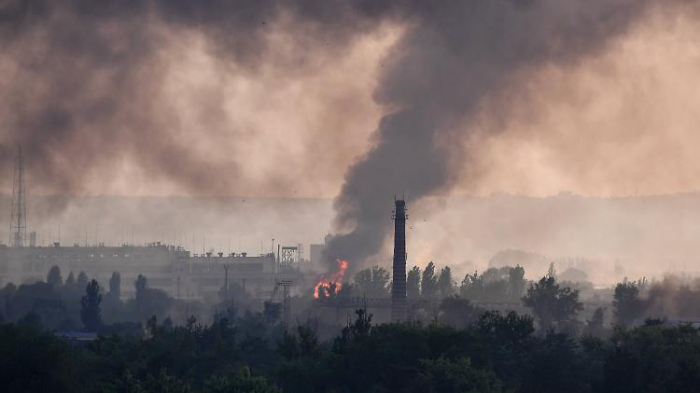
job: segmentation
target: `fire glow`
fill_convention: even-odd
[[[349,265],[348,261],[339,259],[335,262],[337,262],[338,270],[334,273],[330,273],[326,275],[322,275],[319,281],[314,288],[314,298],[319,298],[319,288],[322,286],[328,286],[332,283],[336,283],[336,291],[340,290],[342,286],[342,280],[347,269]]]

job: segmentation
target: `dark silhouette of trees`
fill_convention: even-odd
[[[228,393],[232,392],[251,393],[280,393],[283,391],[270,382],[265,377],[252,375],[249,367],[243,367],[239,372],[223,375],[217,375],[207,380],[204,386],[204,392],[209,393]]]
[[[606,334],[606,330],[604,324],[604,315],[605,309],[602,307],[597,307],[594,313],[589,321],[588,319],[584,332],[585,334],[597,337],[602,337]]]
[[[144,276],[140,274],[134,282],[135,290],[135,298],[131,303],[134,317],[139,321],[144,321],[155,315],[165,319],[167,312],[173,304],[173,299],[168,296],[164,291],[148,287],[148,279]]]
[[[424,298],[431,299],[436,297],[438,288],[437,287],[437,278],[435,275],[435,264],[431,261],[426,267],[422,273],[421,286],[421,296]]]
[[[73,285],[76,283],[73,271],[70,271],[68,276],[66,279],[65,284],[68,286]]]
[[[135,291],[135,297],[137,301],[143,299],[146,295],[147,285],[147,279],[144,275],[139,274],[135,282],[134,281]]]
[[[291,332],[265,324],[261,313],[217,315],[208,326],[191,317],[185,326],[175,326],[169,321],[158,324],[158,318],[151,317],[147,325],[148,334],[143,336],[112,335],[99,338],[88,345],[75,345],[66,339],[42,331],[40,321],[33,313],[14,324],[0,324],[0,368],[10,371],[0,376],[3,392],[176,392],[180,393],[243,392],[277,393],[281,391],[296,392],[509,392],[517,393],[692,392],[700,383],[700,330],[689,325],[669,326],[657,321],[633,329],[617,328],[610,338],[602,339],[590,336],[579,338],[551,331],[544,335],[535,335],[531,316],[489,311],[482,313],[476,321],[456,330],[439,322],[428,324],[373,324],[371,315],[364,310],[357,310],[355,319],[334,339],[324,342],[308,323]]]
[[[354,277],[355,290],[358,294],[370,298],[383,298],[389,296],[389,274],[385,269],[378,266],[360,270]]]
[[[519,266],[513,267],[489,268],[480,275],[476,272],[472,274],[466,274],[459,289],[462,297],[475,301],[490,302],[519,302],[525,289],[526,281],[524,278],[524,269]]]
[[[282,304],[270,301],[265,301],[263,304],[263,315],[266,321],[271,324],[278,322],[281,314],[282,308]]]
[[[47,283],[53,286],[59,286],[63,284],[63,280],[61,274],[60,268],[55,265],[50,268],[50,269],[47,275]]]
[[[81,319],[86,330],[91,331],[95,331],[101,326],[101,312],[100,305],[102,300],[102,296],[99,292],[99,286],[97,281],[93,279],[86,286],[86,293],[81,300]]]
[[[86,286],[88,283],[88,279],[87,274],[83,271],[81,271],[78,276],[76,282],[77,285],[82,288]]]
[[[438,318],[439,322],[445,325],[460,329],[466,328],[477,320],[481,311],[481,310],[471,304],[469,300],[461,298],[455,295],[455,296],[444,298],[441,302],[438,309]]]
[[[416,299],[420,298],[420,291],[421,271],[418,266],[414,266],[411,270],[407,272],[406,286],[407,294],[408,299]]]
[[[120,273],[119,273],[115,271],[112,274],[109,281],[109,295],[114,298],[119,299],[121,295],[121,278]]]
[[[579,295],[577,290],[573,290],[568,287],[561,288],[553,275],[542,277],[542,279],[530,286],[522,300],[525,306],[531,308],[540,328],[545,331],[556,328],[562,329],[567,328],[570,323],[575,321],[576,314],[584,308],[578,299]],[[549,270],[553,270],[552,266]]]
[[[522,297],[526,287],[527,283],[524,277],[525,273],[524,268],[517,264],[515,267],[509,269],[508,274],[508,301],[518,301]]]
[[[644,302],[640,299],[639,292],[639,287],[636,283],[625,280],[615,286],[614,297],[612,304],[614,317],[617,324],[624,326],[629,326],[634,320],[639,318],[642,316],[644,309]]]
[[[452,296],[455,290],[454,284],[450,267],[446,266],[447,267],[442,268],[437,280],[437,290],[438,294],[442,297],[447,297]]]
[[[501,384],[492,371],[474,368],[468,358],[461,358],[454,360],[441,357],[437,359],[425,359],[420,361],[420,370],[416,378],[416,383],[413,391],[417,392],[438,393],[499,393],[503,391]]]

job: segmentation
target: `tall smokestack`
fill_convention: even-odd
[[[392,303],[392,321],[397,322],[405,320],[406,314],[406,262],[407,258],[406,249],[405,226],[406,221],[405,200],[396,200],[394,213],[395,229],[393,268]]]

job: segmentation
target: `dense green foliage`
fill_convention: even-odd
[[[233,285],[221,293],[223,300],[235,298],[238,311],[229,300],[218,303],[206,325],[192,316],[179,319],[179,326],[169,318],[177,301],[150,287],[145,276],[137,277],[133,299],[120,300],[121,280],[118,273],[112,274],[108,293],[80,273],[78,281],[71,272],[64,283],[59,269],[51,269],[45,283],[6,286],[0,292],[2,319],[8,323],[0,325],[0,385],[2,392],[263,392],[461,392],[498,393],[691,392],[700,381],[700,330],[686,324],[673,326],[660,319],[649,319],[642,325],[638,320],[668,291],[685,308],[697,303],[698,291],[684,286],[674,292],[665,286],[653,286],[644,299],[639,295],[646,282],[623,282],[610,290],[616,327],[606,324],[605,307],[598,307],[579,317],[582,307],[577,290],[557,281],[553,265],[546,277],[527,285],[522,267],[501,267],[467,275],[458,289],[448,266],[437,271],[431,262],[424,270],[414,267],[410,272],[409,296],[418,307],[409,323],[377,325],[366,309],[356,310],[356,317],[343,328],[324,319],[322,314],[306,314],[306,323],[297,318],[288,332],[282,327],[280,303],[269,300],[254,308],[241,306],[246,291]],[[330,305],[344,297],[370,294],[385,298],[391,289],[387,271],[375,266],[357,273],[352,283],[330,283],[319,291],[318,304]],[[510,305],[519,300],[532,315],[487,310],[490,301]],[[81,341],[90,330],[100,334],[94,341]]]
[[[584,336],[578,340],[561,333],[536,334],[531,317],[487,311],[462,330],[435,323],[425,326],[418,324],[372,324],[372,316],[359,309],[356,320],[345,328],[339,336],[329,342],[321,342],[309,325],[301,325],[291,333],[285,333],[279,325],[268,324],[261,315],[249,314],[237,318],[232,312],[218,316],[210,326],[202,326],[192,319],[183,327],[150,320],[144,337],[105,335],[89,343],[72,342],[44,331],[36,320],[26,319],[16,324],[0,325],[0,369],[4,370],[0,384],[5,392],[291,392],[563,392],[688,392],[700,385],[700,332],[691,326],[667,327],[652,323],[630,330],[619,329],[607,340]]]

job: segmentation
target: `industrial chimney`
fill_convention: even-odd
[[[393,267],[392,306],[392,321],[399,322],[405,320],[406,316],[406,262],[407,260],[405,231],[406,217],[405,200],[396,200],[394,214],[395,227]]]

